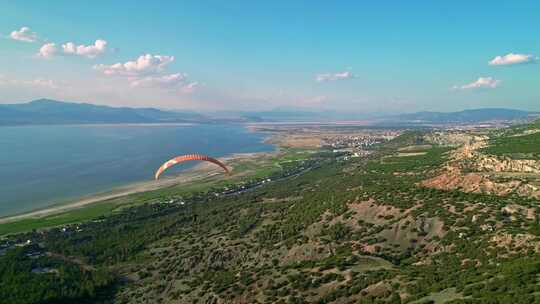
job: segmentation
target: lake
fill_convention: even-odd
[[[34,126],[0,127],[0,217],[42,208],[75,199],[83,196],[106,191],[135,182],[151,180],[157,168],[165,161],[177,155],[199,153],[217,157],[239,153],[272,151],[274,147],[263,142],[264,135],[247,131],[242,125],[79,125],[75,126]],[[195,164],[190,163],[172,171],[177,172]]]

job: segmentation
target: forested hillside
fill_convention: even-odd
[[[340,153],[321,152],[311,156],[308,170],[235,195],[217,195],[220,189],[208,189],[182,196],[169,193],[149,199],[148,203],[128,208],[107,217],[48,230],[11,236],[4,242],[36,244],[7,250],[0,259],[1,303],[60,303],[74,300],[101,303],[490,303],[540,303],[540,249],[537,199],[511,192],[504,195],[427,187],[423,182],[440,174],[440,170],[451,161],[460,145],[439,140],[442,135],[427,131],[407,132],[385,144],[370,156],[354,158]],[[293,161],[291,167],[308,167],[305,160]],[[523,149],[528,151],[529,141],[523,141]]]

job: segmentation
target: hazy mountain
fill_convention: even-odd
[[[420,112],[396,115],[387,115],[349,112],[325,111],[309,111],[297,109],[277,109],[269,111],[234,111],[206,113],[205,115],[193,112],[166,111],[153,108],[141,108],[113,107],[82,103],[63,102],[47,99],[39,99],[28,103],[0,105],[0,125],[59,124],[135,123],[170,123],[193,122],[197,123],[264,122],[311,121],[311,122],[328,121],[362,120],[379,125],[422,125],[460,123],[473,123],[493,121],[524,121],[529,120],[540,113],[519,110],[498,108],[491,108],[467,110],[456,112]]]
[[[532,112],[520,110],[500,108],[484,108],[480,109],[473,109],[454,112],[419,112],[383,117],[379,123],[395,123],[418,124],[424,124],[473,123],[500,121],[506,122],[531,120],[539,114],[538,112]]]
[[[276,109],[265,111],[240,111],[236,112],[232,111],[226,112],[218,112],[213,114],[212,117],[226,116],[227,117],[238,117],[251,122],[315,122],[334,121],[355,120],[360,120],[375,116],[369,113],[351,112],[329,111],[313,110],[311,111],[303,109],[285,108],[276,108]]]
[[[85,124],[108,123],[149,123],[182,122],[206,122],[210,120],[202,115],[195,113],[173,112],[150,108],[138,108],[116,107],[103,106],[83,103],[62,102],[48,99],[40,99],[28,103],[0,105],[0,125],[17,125],[40,124]]]
[[[484,108],[480,109],[465,110],[456,112],[420,112],[392,115],[386,115],[379,113],[368,113],[329,111],[312,111],[288,109],[277,109],[269,111],[235,112],[227,112],[227,117],[240,117],[245,120],[252,122],[276,122],[299,121],[313,122],[320,121],[365,121],[366,123],[387,125],[391,124],[410,125],[444,124],[453,123],[471,123],[501,121],[508,122],[529,120],[540,113],[520,110],[499,108]],[[209,114],[214,118],[224,115],[224,112]]]

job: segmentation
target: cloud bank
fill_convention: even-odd
[[[94,66],[94,69],[102,72],[106,75],[113,75],[136,76],[147,74],[151,74],[158,73],[164,70],[167,65],[174,61],[174,56],[168,56],[145,54],[140,56],[135,60],[122,63],[118,63],[110,65],[100,64]]]
[[[178,73],[166,74],[164,69],[175,60],[174,56],[144,54],[134,60],[110,65],[102,64],[94,65],[94,69],[108,76],[126,77],[131,87],[138,88],[156,88],[170,90],[178,90],[184,93],[191,93],[199,86],[199,82],[189,82],[187,73]]]

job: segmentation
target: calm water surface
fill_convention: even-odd
[[[0,217],[46,207],[51,205],[68,201],[89,194],[110,190],[116,187],[140,181],[151,180],[156,169],[163,162],[176,155],[191,153],[202,153],[217,157],[235,153],[271,151],[273,147],[262,142],[263,138],[261,134],[249,132],[241,125],[140,126],[44,126],[0,127]]]

